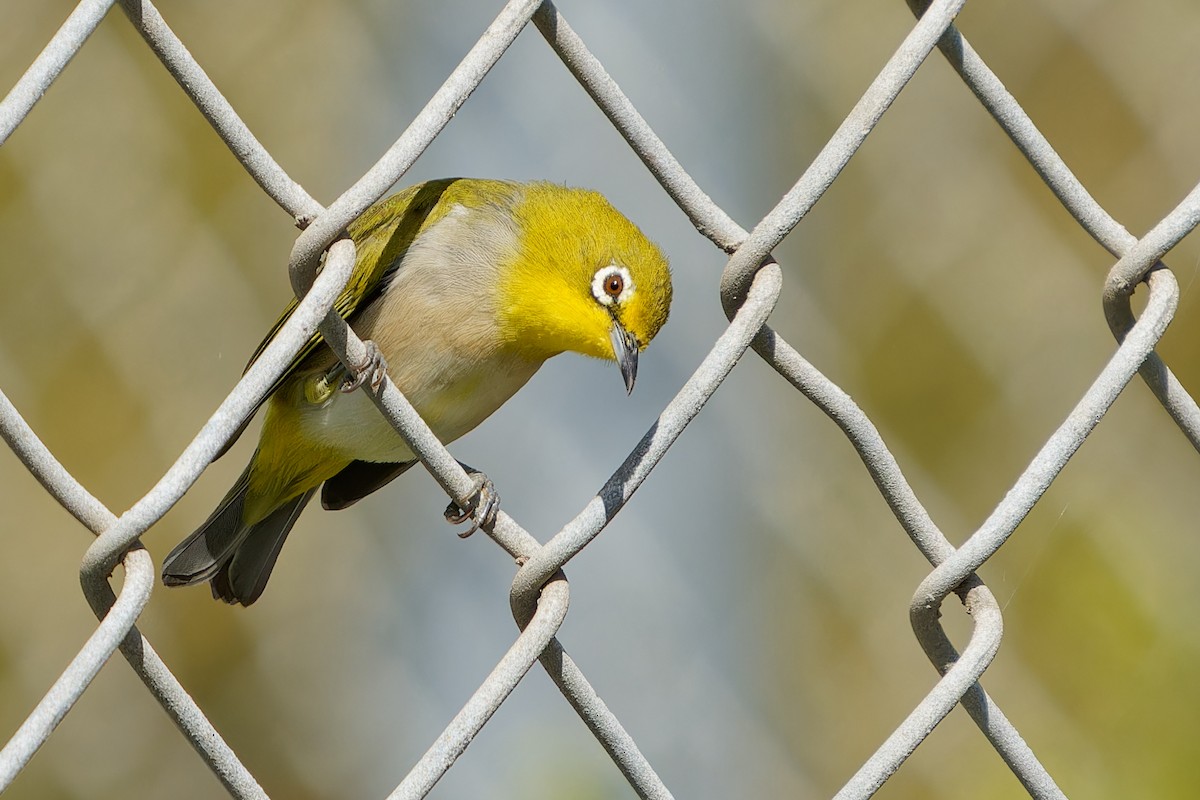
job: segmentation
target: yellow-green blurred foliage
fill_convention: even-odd
[[[936,677],[908,630],[907,601],[927,571],[836,426],[750,355],[612,527],[568,567],[574,598],[562,640],[680,798],[831,796],[927,692]],[[240,167],[118,11],[113,12],[0,152],[0,386],[73,475],[118,514],[150,489],[221,401],[287,296],[286,257],[296,230]],[[1111,257],[1073,222],[937,52],[933,54],[822,201],[777,252],[787,279],[774,327],[867,410],[940,527],[957,543],[980,524],[1094,378],[1114,349],[1099,303]],[[155,591],[141,628],[273,798],[355,798],[387,795],[513,640],[506,591],[513,565],[481,535],[460,543],[438,519],[444,497],[416,472],[341,515],[310,510],[296,530],[263,601],[248,611],[212,603],[204,589]],[[1196,688],[1200,458],[1136,379],[1007,545],[980,571],[1004,607],[1006,639],[984,683],[1070,797],[1187,797],[1200,782]],[[723,326],[715,291],[723,257],[694,233],[531,28],[405,180],[457,174],[558,180],[602,189],[672,255],[678,291],[672,322],[647,355],[637,394],[626,401],[613,370],[577,359],[557,361],[455,453],[495,478],[510,513],[545,538],[585,503],[690,373]],[[912,25],[900,0],[613,3],[558,2],[561,9],[704,188],[748,228],[792,185]],[[392,143],[491,19],[498,2],[162,1],[164,16],[280,164],[322,202],[330,202]],[[968,4],[960,26],[1097,199],[1138,236],[1169,211],[1200,175],[1200,5],[1191,2],[1020,1]],[[0,459],[6,522],[0,561],[0,738],[13,732],[94,628],[76,573],[89,538],[9,455]],[[210,798],[222,790],[118,656],[11,788],[13,798]],[[536,668],[437,789],[435,797],[540,798],[628,796],[618,773]],[[1022,790],[962,711],[955,711],[879,793],[886,798],[1016,797]],[[0,88],[10,88],[70,10],[71,3],[0,0]],[[1159,350],[1188,389],[1200,389],[1196,242],[1188,239],[1167,257],[1184,290],[1178,315]],[[242,441],[143,539],[157,561],[212,508],[253,446]],[[943,617],[960,645],[971,627],[952,598]]]

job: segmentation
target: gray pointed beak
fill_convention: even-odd
[[[637,339],[618,322],[614,320],[610,333],[614,356],[617,362],[628,393],[632,393],[636,378],[639,349]]]

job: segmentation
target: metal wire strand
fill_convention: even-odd
[[[1139,241],[1098,203],[1073,173],[1021,106],[958,30],[952,25],[938,45],[947,60],[1024,156],[1062,205],[1095,240],[1116,257],[1124,258]],[[1152,353],[1141,366],[1140,375],[1196,450],[1200,451],[1200,407],[1156,353]],[[1124,267],[1111,275],[1104,294],[1105,316],[1118,341],[1133,322],[1128,300],[1138,281],[1154,264],[1145,265],[1143,258],[1136,258],[1143,265],[1137,278],[1125,273]],[[921,14],[927,3],[922,0],[907,0],[914,13]],[[1182,236],[1177,236],[1158,256],[1164,255]],[[1183,219],[1177,217],[1174,224],[1191,229]],[[1147,243],[1152,249],[1161,246]],[[1195,204],[1194,192],[1189,196]]]
[[[4,144],[15,129],[21,123],[97,27],[116,0],[84,0],[74,10],[31,65],[0,103],[0,145]]]
[[[98,629],[0,753],[0,791],[7,786],[50,735],[112,653],[113,635],[125,631],[118,647],[138,676],[234,798],[253,800],[267,797],[258,784],[133,623],[148,599],[155,573],[146,550],[135,546],[123,560],[128,575],[118,598],[105,581],[92,610],[113,633],[101,634]],[[0,391],[0,436],[49,493],[89,531],[97,534],[113,524],[117,518],[73,478],[36,435],[5,395]]]

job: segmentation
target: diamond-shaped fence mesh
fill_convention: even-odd
[[[0,720],[14,731],[0,755],[0,788],[42,796],[211,796],[212,784],[192,789],[203,764],[234,797],[423,796],[437,785],[464,796],[610,796],[622,776],[638,796],[873,796],[948,796],[1184,796],[1197,779],[1188,667],[1195,659],[1190,542],[1200,411],[1186,388],[1191,351],[1159,345],[1196,270],[1188,263],[1182,282],[1161,260],[1200,222],[1200,191],[1135,206],[1126,194],[1168,197],[1196,138],[1183,122],[1161,119],[1197,69],[1181,57],[1200,16],[1186,9],[1138,9],[1146,28],[1133,28],[1120,4],[1083,3],[978,12],[1006,67],[993,71],[952,24],[966,1],[914,4],[915,22],[901,25],[895,4],[782,3],[578,9],[601,33],[580,36],[551,2],[509,2],[470,45],[471,7],[289,6],[253,25],[239,8],[181,7],[176,31],[150,2],[81,2],[0,106],[0,233],[8,249],[0,347],[0,431],[13,453],[0,637]],[[302,344],[319,328],[343,358],[358,359],[364,347],[329,310],[354,261],[343,227],[456,134],[472,168],[480,150],[511,148],[556,181],[581,157],[598,179],[632,149],[642,196],[656,185],[712,247],[673,252],[680,338],[655,344],[659,381],[629,403],[660,401],[642,439],[606,440],[618,400],[543,382],[529,388],[562,416],[503,411],[490,426],[527,430],[477,457],[507,499],[491,538],[518,564],[509,595],[513,637],[458,599],[455,581],[495,580],[495,555],[473,546],[433,580],[433,556],[400,518],[384,511],[364,526],[316,511],[272,587],[281,599],[244,613],[209,604],[205,590],[163,592],[153,557],[202,517],[210,500],[184,497]],[[232,166],[239,162],[265,195],[306,225],[292,245],[287,274],[302,303],[275,342],[222,400],[219,396],[278,296],[280,269],[239,271],[240,249],[283,267],[284,231],[246,227],[242,243],[215,234],[263,199]],[[450,497],[467,495],[472,483],[390,382],[378,403]],[[305,180],[282,165],[320,159],[353,117],[401,134],[378,158]],[[551,701],[525,689],[546,674],[611,762],[553,734],[561,720],[524,729],[514,719]],[[732,216],[705,191],[705,179],[756,171],[784,197]],[[444,75],[448,52],[461,59],[414,118],[381,104],[405,72]],[[1086,189],[1056,149],[1076,156],[1147,232],[1136,237]],[[96,536],[82,555],[82,590],[99,622],[84,625],[68,592],[80,524]],[[1126,42],[1163,41],[1158,80],[1123,63]],[[1086,121],[1048,137],[1025,108],[1066,108]],[[142,685],[107,693],[97,675],[118,651]],[[687,49],[708,102],[671,81]],[[56,155],[102,142],[90,175]],[[288,118],[257,111],[259,91],[295,100]],[[905,601],[917,642],[937,671],[920,670],[900,621]],[[617,514],[647,479],[661,506]],[[439,508],[427,483],[403,499],[404,508]],[[613,612],[563,637],[559,628],[598,607]],[[95,224],[70,187],[95,182]],[[147,212],[143,198],[198,196],[198,201]],[[22,140],[60,89],[72,100]],[[7,24],[1,49],[16,52],[32,33]],[[419,640],[424,668],[401,667],[397,654]],[[568,114],[595,136],[571,152]],[[326,208],[303,185],[325,181],[338,190]],[[472,687],[445,704],[442,673]],[[688,259],[725,263],[718,286]],[[116,108],[102,132],[84,101]],[[165,731],[148,691],[195,751]],[[1095,455],[1073,475],[1068,463],[1086,441]],[[654,228],[617,196],[620,186],[600,186],[654,236]],[[276,60],[280,87],[249,69]],[[679,450],[687,468],[655,487]],[[695,310],[719,299],[727,325]],[[1003,83],[1005,68],[1026,93],[1024,107]],[[568,616],[568,577],[586,575]],[[69,83],[94,68],[108,87]],[[487,79],[525,92],[493,95],[481,88]],[[491,107],[489,125],[472,124],[472,105]],[[1017,655],[990,670],[1004,640]],[[455,767],[469,744],[487,755]],[[78,522],[47,512],[51,496]],[[661,109],[674,136],[650,127]],[[869,84],[856,102],[842,86]],[[1081,63],[1106,80],[1084,81]],[[504,725],[504,747],[486,737]]]

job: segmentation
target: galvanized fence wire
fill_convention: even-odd
[[[64,469],[0,392],[0,435],[47,491],[96,537],[82,559],[80,583],[100,624],[0,753],[0,791],[11,783],[118,649],[232,796],[267,797],[134,624],[150,597],[156,570],[138,540],[194,483],[314,331],[319,330],[344,363],[361,363],[365,346],[331,308],[354,263],[354,245],[341,235],[346,225],[402,178],[530,21],[702,235],[731,255],[721,279],[721,300],[730,322],[702,362],[619,468],[575,518],[543,545],[502,511],[490,535],[520,565],[509,598],[520,633],[510,649],[390,797],[422,797],[443,776],[535,662],[539,661],[640,797],[670,798],[670,792],[555,637],[568,608],[569,588],[562,569],[621,509],[750,348],[831,418],[849,439],[903,529],[934,568],[914,592],[909,614],[918,641],[942,678],[836,795],[840,798],[870,798],[959,702],[1033,798],[1065,796],[1008,719],[978,682],[999,647],[1003,627],[999,604],[974,572],[1004,544],[1136,373],[1140,374],[1192,444],[1200,450],[1200,408],[1152,350],[1175,313],[1180,289],[1160,259],[1200,222],[1200,186],[1139,241],[1098,205],[1011,95],[951,23],[966,0],[910,2],[918,21],[807,170],[751,232],[744,231],[693,181],[552,3],[545,0],[511,0],[410,125],[370,170],[325,210],[273,160],[148,0],[121,0],[122,11],[259,186],[304,227],[291,252],[288,274],[301,303],[286,325],[156,485],[119,518],[111,513]],[[766,324],[779,296],[783,273],[770,254],[818,201],[935,46],[1081,226],[1118,259],[1105,281],[1104,311],[1118,345],[1107,365],[983,524],[956,549],[922,506],[875,426],[851,398]],[[0,105],[0,145],[12,133],[114,4],[113,0],[83,0]],[[473,491],[473,483],[389,380],[371,397],[450,497],[461,501]],[[973,623],[970,640],[959,653],[938,622],[942,603],[952,592],[958,595]],[[1140,282],[1149,285],[1146,309],[1135,319],[1128,300]],[[119,564],[125,574],[118,594],[108,580]]]

